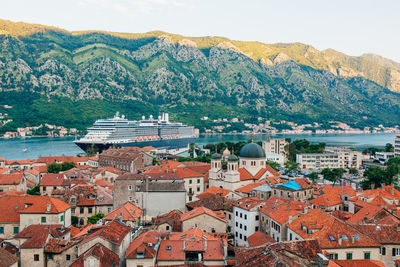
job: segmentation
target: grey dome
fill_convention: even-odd
[[[213,155],[212,153],[211,159],[221,159],[222,158],[220,154],[218,153],[214,153]]]
[[[243,146],[243,147],[240,151],[240,157],[243,158],[266,158],[266,155],[264,150],[262,147],[255,143],[250,143]]]
[[[238,161],[238,157],[235,155],[233,154],[229,156],[227,160],[231,162],[236,161]]]

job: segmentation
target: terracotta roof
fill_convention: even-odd
[[[126,226],[122,224],[117,221],[112,221],[99,228],[92,233],[89,232],[87,237],[85,237],[82,241],[82,243],[89,242],[87,241],[91,240],[96,237],[99,236],[112,242],[116,244],[120,245],[125,237],[129,234],[132,228],[128,226]]]
[[[307,204],[297,201],[290,201],[290,200],[274,196],[272,196],[266,201],[264,206],[259,210],[268,216],[278,223],[283,224],[288,221],[290,216],[294,217],[303,213],[305,208]]]
[[[0,248],[0,266],[2,266],[7,267],[12,265],[18,262],[19,258],[15,255],[9,252],[3,248]]]
[[[217,214],[213,211],[204,207],[196,207],[196,208],[183,214],[182,213],[181,220],[182,222],[198,216],[203,214],[207,214],[208,215],[224,222],[226,222],[226,220],[222,218]]]
[[[387,225],[377,224],[373,223],[375,224],[352,224],[351,226],[372,239],[378,243],[383,244],[400,244],[400,233],[397,228],[397,225]]]
[[[364,221],[365,220],[371,219],[373,217],[379,212],[382,210],[383,210],[383,208],[366,203],[368,204],[364,206],[364,207],[352,216],[346,221],[349,223],[360,223]]]
[[[95,184],[103,187],[108,187],[113,185],[112,183],[107,181],[103,179],[100,179],[96,181]]]
[[[210,240],[218,240],[218,238],[214,235],[209,234],[201,230],[200,228],[195,227],[193,228],[188,230],[184,232],[176,233],[172,233],[169,238],[171,240],[184,240],[188,239],[197,240],[201,240],[205,239]]]
[[[62,174],[59,174],[47,173],[43,175],[40,182],[40,186],[59,186],[63,185],[63,183],[64,179]]]
[[[337,205],[342,204],[342,200],[339,194],[334,193],[336,192],[331,192],[322,195],[314,199],[310,200],[310,203],[314,205],[316,207],[322,207],[324,208],[333,206]]]
[[[34,237],[37,233],[44,232],[48,232],[52,237],[57,238],[65,236],[65,235],[71,231],[68,227],[62,229],[62,225],[40,225],[36,224],[38,225],[30,225],[17,234],[16,233],[15,238],[30,238]]]
[[[299,267],[316,265],[317,259],[317,254],[322,252],[316,240],[301,240],[297,241],[291,241],[276,243],[266,246],[261,246],[249,248],[239,248],[235,249],[235,256],[237,261],[235,266],[247,267],[260,266],[282,266]]]
[[[72,238],[73,238],[78,234],[80,233],[80,229],[71,225],[69,228],[70,228],[71,239]]]
[[[239,207],[246,210],[250,210],[255,207],[262,207],[265,202],[266,201],[261,200],[256,197],[250,197],[246,198],[243,198],[239,200],[234,203],[234,206]]]
[[[224,260],[223,250],[222,243],[218,240],[162,240],[159,247],[157,255],[157,261],[168,261],[172,260],[183,261],[185,260],[185,252],[192,251],[203,251],[203,260],[207,261],[216,260]]]
[[[21,249],[26,248],[44,248],[50,235],[48,231],[42,231],[37,233],[23,243],[20,247]]]
[[[108,214],[103,218],[106,220],[112,220],[116,219],[121,216],[122,217],[122,221],[135,221],[139,219],[142,216],[143,212],[140,208],[136,207],[133,203],[127,202],[116,209],[115,209]]]
[[[204,175],[185,167],[177,167],[175,168],[158,168],[149,170],[144,172],[145,174],[149,173],[154,174],[166,174],[170,173],[175,174],[182,178],[194,178],[203,177]]]
[[[206,197],[210,197],[211,193],[212,195],[219,194],[224,197],[229,193],[231,192],[230,190],[217,187],[213,186],[210,187],[202,193],[197,195],[198,198],[201,199],[205,196]]]
[[[322,249],[333,248],[360,247],[378,247],[381,245],[349,225],[332,216],[329,215],[318,209],[312,209],[306,214],[294,220],[288,227],[305,239],[317,239]]]
[[[261,178],[267,171],[271,171],[267,168],[263,168],[258,171],[254,176],[248,171],[244,168],[239,168],[238,171],[240,174],[240,179],[241,181],[252,180],[257,180]]]
[[[7,195],[0,198],[0,222],[20,222],[20,213],[61,213],[71,207],[60,200],[53,198],[41,196],[19,195]],[[48,206],[50,208],[49,212],[46,211]]]
[[[156,217],[154,221],[157,226],[165,223],[169,224],[172,228],[173,231],[177,232],[181,231],[181,217],[183,213],[182,211],[178,210],[173,210],[168,213]]]
[[[17,185],[21,184],[23,176],[23,173],[17,172],[16,173],[8,174],[0,174],[0,185]]]
[[[267,180],[270,185],[275,185],[283,182],[282,181],[278,176],[273,176],[271,177],[266,177],[265,179]]]
[[[84,259],[90,256],[94,256],[96,258],[100,261],[100,267],[111,267],[118,266],[120,260],[119,256],[112,251],[108,249],[108,248],[101,244],[97,243],[77,258],[70,266],[71,267],[83,267],[84,265]]]
[[[0,167],[0,174],[4,174],[8,172],[10,170],[8,168]]]
[[[142,253],[144,258],[153,258],[156,254],[155,245],[156,245],[163,234],[159,232],[152,231],[148,231],[141,234],[131,242],[127,250],[126,254],[126,258],[136,258],[137,256],[137,252]]]
[[[208,195],[203,195],[204,197],[196,201],[188,203],[185,205],[191,208],[200,207],[202,206],[211,210],[216,211],[224,210],[228,211],[232,211],[233,209],[233,205],[235,202],[234,200],[228,199],[220,195],[216,194],[217,195],[210,194],[209,197],[205,197]]]
[[[258,182],[249,184],[239,188],[235,190],[235,191],[247,194],[250,194],[252,189],[253,189],[261,185],[266,184],[266,182],[264,181],[260,182]]]
[[[78,197],[77,206],[94,206],[95,204],[95,198],[88,199],[87,197],[83,195],[79,195]]]
[[[273,238],[265,233],[258,231],[257,230],[254,234],[250,235],[247,239],[248,242],[251,247],[259,246],[267,244],[271,244],[276,242]]]
[[[155,180],[182,180],[182,178],[175,174],[171,173],[142,173],[138,174],[129,173],[118,176],[116,179],[119,180],[142,180],[146,179]]]
[[[382,262],[375,260],[368,260],[362,259],[364,260],[330,260],[328,266],[331,267],[362,267],[384,267],[384,265]]]
[[[56,238],[50,238],[45,246],[44,251],[47,253],[60,253],[65,250],[74,245],[78,243],[77,241],[70,241],[62,239]]]

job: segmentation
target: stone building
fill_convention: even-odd
[[[173,173],[163,173],[133,174],[127,174],[121,175],[116,179],[113,192],[114,200],[114,209],[122,205],[128,201],[144,211],[144,219],[147,220],[158,215],[166,213],[174,209],[185,211],[185,205],[186,193],[184,181],[181,177]]]
[[[147,165],[148,166],[152,165],[153,157],[149,154],[140,150],[132,148],[109,148],[101,153],[99,156],[99,164],[98,162],[99,167],[105,167],[110,166],[122,171],[127,172],[135,172],[138,170],[144,169]]]

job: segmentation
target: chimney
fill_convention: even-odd
[[[293,216],[291,215],[289,215],[288,224],[291,224],[293,220]]]
[[[329,259],[322,253],[318,253],[317,256],[317,263],[318,267],[324,267],[329,265]]]
[[[51,209],[51,204],[49,203],[47,203],[46,213],[49,213]]]
[[[351,243],[354,244],[355,242],[355,237],[353,236],[351,236]]]
[[[305,207],[304,210],[304,214],[308,214],[308,207]]]
[[[341,245],[342,245],[342,237],[339,237],[338,240],[338,244]]]
[[[372,182],[371,187],[372,190],[375,189],[375,184],[373,183]]]

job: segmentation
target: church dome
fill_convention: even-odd
[[[240,151],[240,157],[243,158],[261,158],[265,159],[266,157],[266,155],[264,150],[262,147],[255,143],[250,143],[243,146],[243,147]]]
[[[229,150],[228,149],[227,147],[223,152],[223,156],[227,157],[231,154]]]
[[[211,159],[213,159],[217,160],[221,159],[221,155],[218,153],[214,153],[213,155],[212,153]]]
[[[230,162],[238,161],[238,157],[235,155],[233,154],[229,156],[227,160]]]

